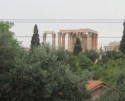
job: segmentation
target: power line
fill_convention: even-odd
[[[105,36],[101,36],[97,38],[123,38],[118,36],[115,37]],[[31,36],[13,36],[16,37],[33,37]],[[50,36],[46,36],[46,38],[53,38]],[[38,37],[42,37],[44,36],[40,36]],[[67,38],[69,37],[64,37]],[[55,38],[57,38],[56,36]],[[6,37],[6,36],[5,35],[5,37]],[[7,35],[7,37],[8,37],[8,36]]]
[[[119,36],[113,37],[115,36],[99,36],[96,38],[122,38],[122,35],[121,37]],[[27,36],[24,35],[22,36],[13,36],[16,37],[33,37],[31,35],[29,36],[25,35]],[[46,38],[52,38],[52,36],[46,36]],[[4,37],[11,37],[9,36],[1,36]],[[38,37],[42,37],[44,36],[40,36]],[[56,37],[54,38],[59,38],[57,37]],[[64,38],[69,38],[67,37],[66,37]]]
[[[0,45],[0,48],[4,48],[8,47],[6,48],[10,47],[10,48],[15,46],[4,46]],[[104,45],[109,46],[113,46],[115,45],[103,44],[96,44],[99,45]],[[82,46],[80,45],[74,45],[77,46]],[[68,45],[67,43],[66,47]],[[125,44],[125,43],[121,43],[124,44]],[[58,45],[57,46],[58,48]]]
[[[96,38],[122,38],[122,35],[121,37],[119,36],[114,37],[112,36],[100,36]],[[29,36],[25,35],[27,36],[24,35],[22,36],[13,36],[16,37],[23,37],[28,38],[33,36]],[[52,36],[46,36],[46,38],[52,38]],[[9,36],[1,36],[4,37],[11,37]],[[38,37],[42,37],[44,36],[40,36]],[[54,37],[57,38],[59,37]],[[67,38],[69,37],[64,37]]]
[[[124,19],[0,19],[2,21],[8,21],[16,23],[123,23],[124,21]]]
[[[122,38],[119,36],[114,37],[110,36],[100,36],[97,38]],[[24,35],[22,36],[13,36],[16,37],[33,37],[31,35],[29,36],[25,35],[27,36]],[[45,36],[48,37],[52,37],[50,36]],[[6,36],[4,37],[8,37],[10,36]],[[43,36],[38,36],[41,37]]]

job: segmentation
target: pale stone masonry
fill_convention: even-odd
[[[67,34],[68,36],[68,51],[73,52],[75,42],[75,38],[78,37],[79,37],[79,38],[81,42],[82,51],[93,49],[93,50],[97,50],[98,39],[98,35],[97,31],[90,29],[81,29],[77,30],[60,30],[58,33],[58,48],[64,48],[65,50],[66,45],[65,38]],[[52,34],[52,47],[55,48],[55,45],[56,41],[55,43],[56,33],[53,31],[45,31],[43,35],[43,43],[46,43],[46,38],[47,34]]]
[[[48,34],[52,34],[52,48],[55,48],[55,41],[56,35],[54,31],[45,31],[43,35],[43,44],[47,43],[46,42],[47,33]]]

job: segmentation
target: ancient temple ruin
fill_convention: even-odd
[[[73,51],[75,42],[75,38],[78,37],[79,37],[79,38],[81,42],[82,51],[87,50],[94,49],[92,50],[97,50],[98,38],[98,36],[97,31],[90,29],[80,29],[76,30],[60,30],[57,34],[57,35],[56,34],[54,31],[45,31],[43,35],[43,43],[46,43],[46,36],[47,34],[51,34],[52,36],[52,47],[55,48],[56,38],[56,37],[58,34],[58,48],[62,48],[66,49],[65,48],[68,43],[68,49],[71,53]],[[68,41],[66,44],[65,37],[67,34],[68,36]]]

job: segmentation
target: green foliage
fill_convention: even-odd
[[[101,63],[97,63],[92,65],[88,68],[89,70],[93,75],[92,77],[94,77],[91,79],[95,80],[99,80],[100,79],[102,75],[101,74],[103,70],[103,69],[100,64]]]
[[[46,76],[47,83],[46,87],[47,91],[49,91],[48,95],[50,96],[46,99],[49,99],[51,101],[61,101],[59,100],[66,101],[75,101],[79,100],[80,101],[85,100],[89,98],[89,95],[83,83],[81,82],[85,79],[79,77],[79,76],[74,74],[70,69],[69,65],[59,58],[63,57],[62,55],[58,56],[58,52],[60,51],[57,52],[54,50],[49,49],[51,50],[46,51],[46,48],[42,47],[35,51],[29,56],[34,56],[31,58],[36,60],[32,60],[30,64],[34,64],[33,61],[36,61],[36,65],[41,67],[41,69],[45,70],[47,73],[47,78]],[[66,53],[65,52],[64,57],[66,57]]]
[[[0,23],[0,33],[4,32],[9,31],[9,30],[14,24],[10,22],[6,22],[2,21]]]
[[[118,60],[109,60],[105,65],[105,67],[104,65],[102,70],[104,70],[99,74],[101,74],[102,80],[103,80],[110,83],[114,81],[111,80],[113,80],[113,76],[117,74],[116,73],[122,70],[123,70],[123,69],[125,65],[123,62],[125,62],[125,60],[121,59],[116,59]]]
[[[119,48],[121,52],[125,53],[125,21],[123,24],[124,27],[122,39],[120,43],[120,47]]]
[[[35,25],[34,28],[34,33],[32,37],[31,44],[31,50],[33,50],[33,47],[37,47],[40,46],[40,43],[38,30],[37,25]]]
[[[91,67],[93,63],[92,62],[89,58],[86,57],[84,53],[80,53],[77,55],[75,55],[63,49],[58,49],[60,50],[54,50],[54,55],[55,53],[58,57],[57,56],[57,60],[63,62],[71,67],[71,70],[75,71],[73,72],[78,72],[79,73],[86,69],[89,69],[90,65]]]
[[[70,53],[70,52],[63,49],[59,49],[55,51],[55,53],[58,57],[57,58],[58,61],[61,61],[66,63],[69,64],[70,60],[71,55],[72,57],[72,53]]]
[[[76,44],[74,50],[74,54],[71,53],[62,49],[57,50],[51,49],[48,45],[44,45],[41,47],[37,47],[40,46],[37,25],[35,25],[34,30],[34,34],[32,38],[31,44],[32,52],[27,52],[21,49],[18,42],[13,38],[14,33],[9,30],[14,24],[7,22],[0,22],[0,79],[0,100],[3,101],[87,101],[91,99],[90,95],[85,86],[86,81],[93,79],[100,80],[106,83],[110,86],[116,89],[120,93],[115,93],[110,88],[103,93],[102,93],[97,101],[125,101],[125,72],[124,74],[125,68],[125,56],[122,52],[118,51],[110,51],[102,53],[100,62],[94,62],[99,58],[99,54],[96,51],[92,50],[82,53],[81,44],[79,39],[80,38],[76,39]]]
[[[4,73],[5,69],[6,70],[8,71],[12,66],[13,68],[15,56],[17,55],[19,51],[17,50],[19,50],[19,46],[17,41],[13,38],[14,33],[10,31],[10,29],[13,25],[14,24],[7,22],[2,22],[4,21],[0,22],[0,73]]]
[[[48,47],[37,47],[39,48],[34,48],[34,51],[30,52],[19,52],[18,55],[15,60],[15,64],[6,75],[2,75],[3,78],[0,78],[1,79],[0,86],[0,92],[1,90],[0,96],[0,100],[5,101],[85,101],[89,99],[90,99],[90,95],[85,86],[85,84],[86,78],[80,76],[75,74],[71,71],[70,67],[65,61],[61,59],[61,57],[66,57],[65,53],[64,56],[63,55],[57,56],[61,52],[54,50],[52,50]]]
[[[78,72],[79,73],[83,71],[84,69],[88,69],[90,65],[91,66],[92,65],[92,61],[88,58],[82,53],[79,53],[79,55],[73,55],[73,54],[69,56],[68,64],[72,67],[71,68],[74,72]]]
[[[97,76],[96,78],[108,84],[109,85],[109,89],[105,91],[102,91],[100,97],[95,101],[124,101],[125,99],[125,73],[124,74],[125,68],[124,70],[125,64],[125,59],[121,57],[120,59],[120,57],[116,59],[109,58],[109,60],[105,63],[101,64],[97,63],[99,64],[94,64],[90,69],[93,73],[94,71],[96,76]],[[116,89],[114,90],[110,89],[112,88]]]
[[[110,60],[114,60],[122,58],[124,58],[125,56],[122,52],[113,50],[114,51],[108,51],[103,53],[102,56],[101,62],[104,63],[106,63]]]
[[[86,52],[85,50],[85,55],[94,62],[97,61],[95,60],[99,58],[99,53],[98,53],[94,50],[87,50]]]
[[[95,100],[98,101],[123,101],[125,100],[121,100],[120,96],[121,98],[120,93],[117,92],[111,89],[107,89],[101,93],[98,99]]]
[[[74,47],[73,53],[76,55],[78,55],[81,51],[82,53],[82,49],[80,40],[77,36],[76,39],[76,41]]]
[[[116,91],[115,91],[111,89],[105,90],[107,91],[101,92],[100,98],[99,96],[98,100],[97,98],[96,101],[124,101],[125,99],[125,78],[124,74],[125,76],[124,70],[125,72],[124,66],[125,68],[125,58],[124,60],[125,55],[122,52],[113,50],[114,51],[111,51],[103,52],[101,56],[101,61],[100,61],[97,63],[89,67],[90,72],[93,73],[93,79],[101,80],[102,81],[108,84],[109,86],[110,87],[116,89]]]

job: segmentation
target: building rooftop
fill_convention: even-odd
[[[87,89],[90,91],[94,90],[97,86],[103,85],[107,85],[106,84],[100,81],[96,80],[90,80],[92,81],[88,81],[87,85]]]

